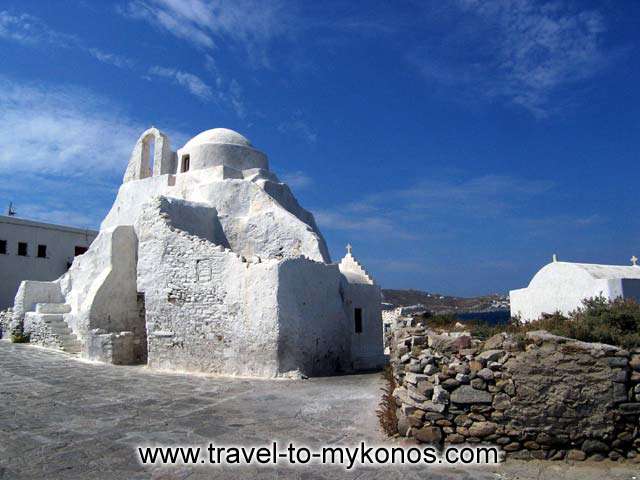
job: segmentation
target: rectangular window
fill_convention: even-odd
[[[185,172],[189,170],[190,166],[190,157],[189,155],[185,155],[182,157],[181,164],[181,172]]]
[[[190,155],[184,155],[182,158],[181,168],[181,172],[185,172],[189,170],[190,166]]]
[[[7,241],[5,240],[0,240],[0,254],[6,254],[7,252]]]
[[[46,258],[47,254],[47,246],[45,245],[38,245],[37,256],[37,257],[42,258]]]
[[[25,242],[18,242],[18,255],[21,256],[27,256],[28,254],[28,244]]]
[[[363,329],[363,327],[362,308],[355,308],[354,310],[355,332],[356,333],[362,333]]]
[[[74,252],[74,256],[78,256],[84,254],[88,249],[88,247],[80,246],[76,246]]]

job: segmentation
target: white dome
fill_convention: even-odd
[[[248,147],[252,147],[251,143],[242,135],[232,130],[224,128],[216,128],[208,130],[202,132],[191,139],[182,148],[191,147],[202,144],[230,144]]]

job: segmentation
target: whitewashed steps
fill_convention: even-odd
[[[36,312],[28,312],[27,315],[32,316],[33,319],[40,322],[46,323],[51,331],[57,338],[57,342],[61,350],[73,354],[78,354],[81,350],[81,344],[64,319],[64,314],[70,312],[71,308],[68,304],[58,303],[36,303]]]
[[[36,313],[51,314],[60,314],[69,313],[71,310],[71,306],[67,304],[59,303],[36,303]]]

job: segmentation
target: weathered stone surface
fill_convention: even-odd
[[[470,381],[470,385],[475,389],[482,390],[486,390],[486,383],[483,378],[476,377],[478,378],[475,378]]]
[[[618,407],[620,411],[624,414],[632,415],[636,415],[640,414],[640,402],[636,402],[632,403],[624,403],[619,405]]]
[[[432,402],[438,404],[448,404],[450,396],[449,392],[439,385],[435,385],[433,391]]]
[[[492,350],[488,350],[481,352],[478,356],[478,358],[487,362],[490,361],[496,361],[502,357],[505,353],[504,350],[499,349],[496,349]]]
[[[493,400],[493,407],[497,410],[504,410],[508,409],[511,405],[511,397],[504,393],[497,393]]]
[[[482,379],[486,381],[489,381],[494,379],[494,372],[488,368],[484,368],[477,372],[477,376]]]
[[[462,404],[482,403],[487,404],[492,403],[493,397],[489,392],[478,390],[469,385],[462,385],[452,392],[450,398],[453,403]]]
[[[573,449],[568,451],[566,455],[566,459],[572,461],[583,461],[585,460],[587,455],[583,451],[575,449]]]
[[[424,374],[415,373],[411,372],[412,373],[407,373],[405,376],[405,380],[408,384],[409,383],[416,385],[419,382],[428,380],[428,376]]]
[[[439,427],[429,426],[425,426],[420,429],[416,430],[413,435],[416,440],[423,443],[436,444],[441,444],[443,436],[442,431]]]
[[[582,451],[589,455],[596,453],[607,453],[609,450],[609,446],[605,443],[601,441],[592,439],[589,439],[584,441],[581,447]]]
[[[497,426],[495,423],[491,422],[479,421],[481,422],[476,422],[472,424],[469,428],[469,435],[477,437],[486,437],[496,432]]]

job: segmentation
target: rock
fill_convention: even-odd
[[[603,442],[598,440],[592,439],[588,439],[583,442],[581,449],[584,452],[588,455],[596,453],[607,453],[609,450],[609,446]]]
[[[555,451],[550,451],[549,456],[549,460],[553,461],[557,461],[562,460],[565,458],[566,452],[563,450],[559,450]]]
[[[429,364],[424,368],[423,373],[429,376],[433,375],[439,371],[438,367],[433,364]]]
[[[519,442],[512,442],[507,444],[502,447],[504,451],[511,452],[513,452],[518,450],[522,447],[521,446]]]
[[[451,391],[458,387],[460,384],[460,382],[453,378],[450,378],[445,380],[441,384],[444,389]]]
[[[608,455],[608,456],[610,460],[615,461],[616,461],[623,457],[622,456],[619,452],[614,451],[610,451]]]
[[[588,459],[589,461],[600,462],[604,460],[608,457],[605,457],[604,455],[597,453],[594,454],[588,457]]]
[[[419,373],[423,370],[422,369],[421,365],[418,363],[412,363],[408,365],[405,365],[405,370],[406,372],[415,373]],[[410,373],[406,374],[409,375],[409,374]]]
[[[434,386],[431,382],[425,381],[419,381],[416,387],[416,391],[418,391],[418,392],[426,397],[430,398],[433,394]]]
[[[469,375],[461,373],[458,373],[455,378],[460,384],[465,384],[469,383],[470,380]]]
[[[501,370],[502,366],[502,363],[498,362],[488,362],[486,367],[493,371],[497,371]]]
[[[448,404],[450,396],[448,392],[440,385],[435,385],[433,392],[432,399],[431,399],[434,404]]]
[[[428,376],[423,374],[418,373],[414,373],[410,372],[412,373],[407,373],[405,376],[404,381],[408,383],[414,384],[414,385],[421,381],[424,381],[428,379]]]
[[[568,451],[565,458],[568,460],[573,461],[584,461],[586,458],[586,453],[580,450],[573,449]]]
[[[471,346],[471,336],[465,335],[454,337],[446,335],[439,335],[435,334],[428,336],[428,345],[435,350],[442,352],[457,352],[461,349],[468,348]]]
[[[459,434],[455,433],[447,435],[447,436],[445,440],[447,443],[456,444],[462,443],[465,441],[465,437]]]
[[[626,431],[618,434],[617,439],[625,443],[630,443],[633,439],[633,433],[628,431]]]
[[[397,429],[398,427],[398,433],[403,436],[407,435],[408,429],[409,431],[410,425],[408,419],[408,417],[403,414],[401,414],[397,416],[398,420]]]
[[[478,437],[482,438],[492,434],[496,431],[497,427],[496,423],[490,422],[483,421],[477,422],[472,424],[469,428],[469,432],[471,436]]]
[[[441,413],[435,412],[426,412],[424,416],[425,421],[438,422],[436,421],[444,419],[444,417]]]
[[[631,403],[623,403],[618,406],[619,410],[625,415],[636,415],[640,414],[640,402],[635,402]]]
[[[484,342],[483,349],[486,350],[496,350],[501,349],[503,343],[506,336],[504,333],[500,333],[491,337]]]
[[[469,385],[462,385],[452,392],[450,396],[451,402],[458,404],[472,404],[477,403],[488,404],[492,403],[492,395],[488,392],[476,389]]]
[[[486,382],[481,378],[475,378],[470,381],[470,385],[475,389],[480,390],[485,390],[486,388]]]
[[[505,445],[509,443],[511,443],[511,441],[510,437],[500,437],[496,440],[496,444],[501,445]]]
[[[474,373],[482,369],[483,367],[483,363],[477,360],[473,360],[469,362],[469,366],[470,372],[474,372]]]
[[[421,394],[414,389],[410,387],[407,391],[409,398],[413,399],[416,402],[421,403],[429,401],[430,399]]]
[[[503,393],[497,393],[493,400],[493,407],[497,410],[504,410],[508,409],[511,405],[511,398],[507,394]]]
[[[436,444],[440,444],[442,441],[442,432],[439,427],[429,426],[425,426],[420,429],[416,430],[413,435],[416,440],[423,443]]]
[[[626,357],[619,357],[615,356],[617,357],[611,357],[607,358],[607,362],[610,367],[619,368],[627,367],[628,363],[629,363]]]
[[[486,362],[492,361],[496,361],[502,357],[505,353],[504,350],[498,349],[494,349],[492,350],[488,350],[481,352],[478,356],[478,358],[485,361]]]
[[[486,381],[493,380],[494,376],[494,372],[488,368],[484,368],[477,372],[477,376],[482,379]]]
[[[537,442],[533,441],[527,441],[523,443],[523,445],[524,447],[529,450],[538,450],[540,449],[540,445]]]
[[[421,405],[422,409],[423,409],[428,412],[433,412],[440,413],[444,412],[446,408],[446,404],[439,403],[435,403],[431,401],[427,401]]]
[[[629,362],[629,366],[634,370],[640,372],[640,354],[632,354]]]
[[[462,414],[455,417],[454,422],[456,425],[466,427],[470,426],[473,422],[466,414]]]

